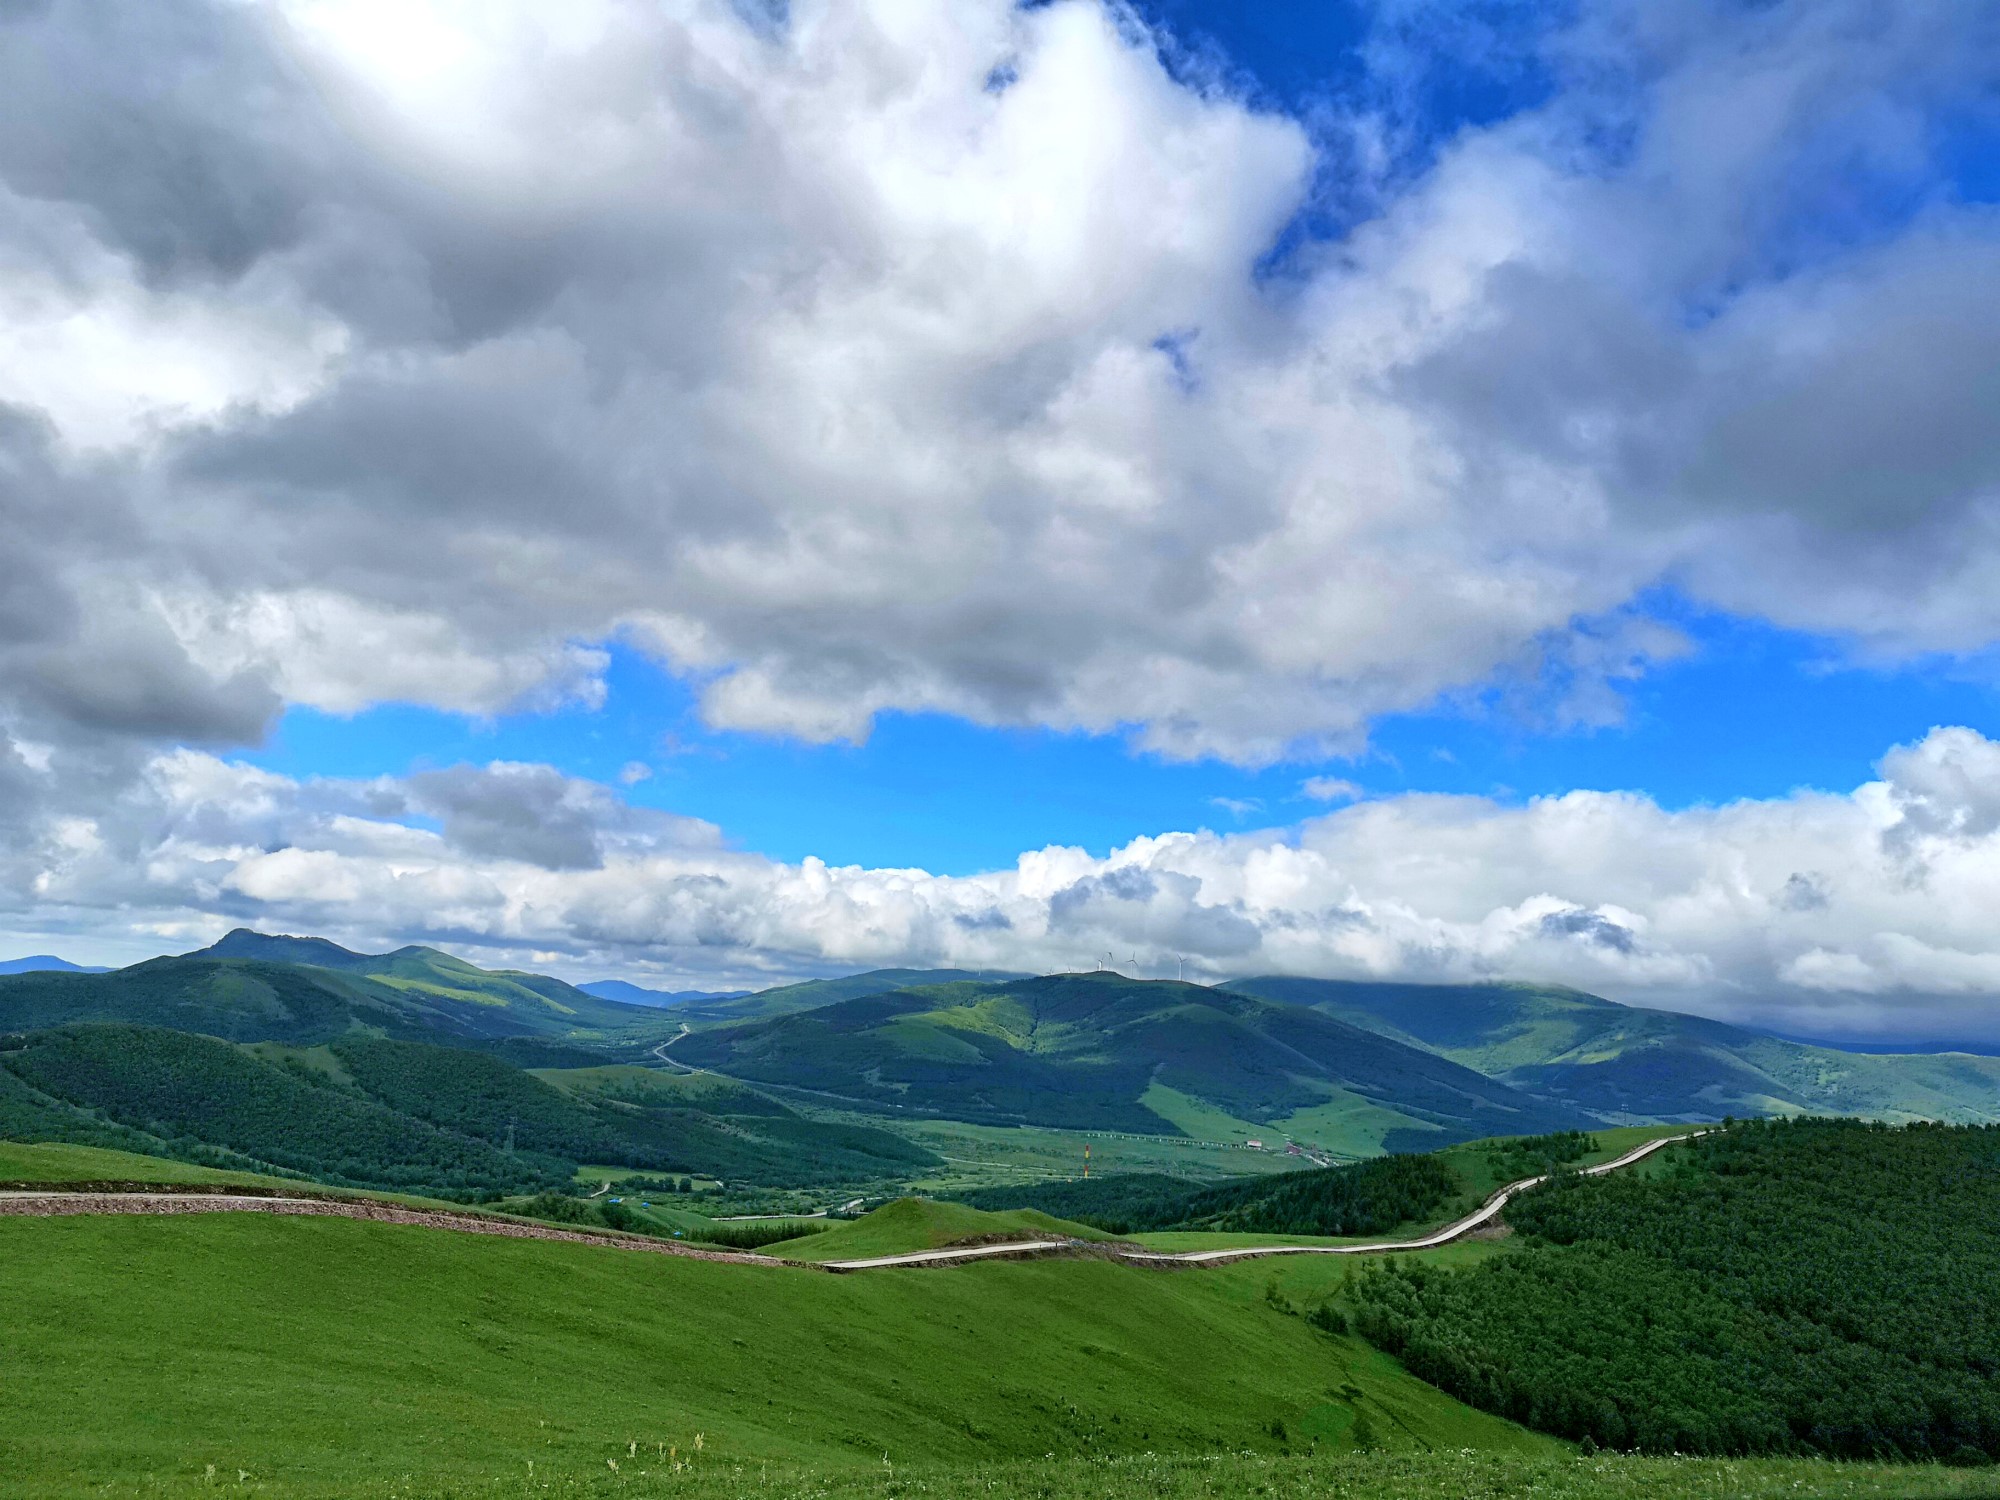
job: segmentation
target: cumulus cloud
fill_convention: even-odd
[[[1361,52],[1370,79],[1308,124],[1173,70],[1129,11],[1093,0],[801,0],[776,12],[727,2],[50,0],[0,11],[0,882],[17,921],[90,937],[127,912],[164,940],[247,918],[729,978],[894,960],[1046,965],[1184,950],[1202,970],[1532,976],[1834,1025],[1894,1014],[1973,1025],[1972,996],[1999,983],[1987,945],[2000,749],[1962,729],[1892,752],[1867,788],[1673,813],[1618,792],[1508,805],[1454,797],[1363,800],[1283,832],[1161,835],[1097,860],[1059,847],[975,878],[775,863],[543,766],[448,768],[383,782],[286,781],[229,761],[290,703],[342,714],[397,700],[474,715],[603,701],[609,642],[638,647],[693,684],[711,724],[820,740],[860,736],[887,710],[1127,735],[1150,752],[1254,762],[1360,745],[1373,718],[1495,687],[1538,723],[1614,718],[1618,685],[1686,646],[1646,610],[1660,584],[1887,659],[1989,649],[2000,636],[2000,213],[1955,191],[1940,142],[1990,108],[2000,18],[1963,0],[1593,0],[1506,55],[1550,84],[1530,109],[1445,135],[1419,128],[1424,42],[1495,51],[1458,6],[1390,5]],[[1301,791],[1331,805],[1354,790],[1317,778]],[[1288,233],[1333,212],[1337,241]]]
[[[696,683],[711,723],[817,739],[861,736],[885,709],[1126,734],[1158,753],[1253,761],[1359,743],[1371,718],[1500,679],[1540,684],[1557,719],[1615,715],[1615,683],[1680,647],[1641,607],[1659,581],[1881,654],[1981,649],[2000,635],[1997,217],[1953,194],[1931,126],[1975,107],[2000,58],[1991,11],[1953,1],[1786,0],[1758,7],[1596,0],[1563,27],[1514,41],[1553,86],[1532,110],[1412,148],[1413,36],[1450,39],[1434,7],[1389,7],[1363,53],[1369,85],[1308,126],[1172,72],[1130,12],[1090,0],[792,4],[777,18],[718,0],[525,4],[53,0],[0,13],[0,322],[12,352],[0,397],[0,514],[11,562],[0,595],[0,707],[64,760],[78,737],[251,740],[284,702],[341,712],[401,700],[477,714],[601,695],[606,640],[632,641]],[[1288,225],[1328,200],[1359,216],[1343,239],[1269,259]]]
[[[1358,803],[1283,829],[1143,837],[1101,858],[1064,846],[1024,852],[1012,867],[968,876],[775,860],[729,847],[712,825],[631,806],[610,787],[507,762],[367,781],[293,780],[188,749],[160,757],[104,811],[46,823],[30,859],[11,869],[0,927],[192,947],[237,923],[328,934],[367,946],[432,940],[489,961],[546,966],[578,978],[614,972],[719,987],[879,966],[940,965],[1047,970],[1090,967],[1106,955],[1141,974],[1220,978],[1270,972],[1411,980],[1534,979],[1806,1033],[2000,1040],[1988,997],[2000,982],[2000,949],[1990,917],[2000,896],[2000,824],[1983,812],[2000,793],[2000,746],[1966,729],[1941,729],[1884,757],[1881,777],[1845,794],[1819,792],[1673,811],[1633,793],[1579,791],[1511,806],[1476,797],[1407,794]]]

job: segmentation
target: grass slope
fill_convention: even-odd
[[[0,1219],[0,1368],[34,1375],[0,1382],[0,1470],[18,1493],[51,1494],[161,1479],[192,1486],[208,1465],[293,1495],[348,1495],[397,1481],[396,1494],[453,1484],[540,1481],[665,1465],[667,1444],[686,1454],[699,1432],[706,1464],[785,1461],[859,1468],[1045,1456],[1347,1449],[1358,1429],[1385,1448],[1545,1451],[1546,1441],[1443,1397],[1355,1339],[1330,1337],[1266,1299],[1262,1274],[1169,1275],[1089,1261],[979,1266],[944,1272],[841,1277],[364,1223],[220,1214],[167,1219]]]
[[[297,1180],[254,1173],[216,1169],[190,1163],[124,1151],[64,1143],[34,1143],[0,1140],[0,1183],[48,1185],[100,1183],[255,1187],[295,1191],[302,1186]]]
[[[1170,1089],[1177,1101],[1199,1101],[1232,1122],[1276,1120],[1340,1097],[1368,1099],[1401,1119],[1408,1139],[1430,1144],[1494,1133],[1527,1133],[1579,1124],[1582,1117],[1494,1082],[1471,1069],[1306,1009],[1193,985],[1098,973],[1054,976],[999,985],[949,985],[870,996],[772,1020],[693,1034],[675,1044],[676,1059],[758,1082],[807,1089],[880,1110],[990,1123],[1169,1134],[1177,1127],[1143,1103],[1151,1090]]]
[[[635,1026],[656,1027],[660,1021],[654,1009],[601,998],[550,977],[517,971],[487,971],[448,953],[422,946],[409,946],[381,955],[358,954],[323,939],[265,935],[238,928],[208,948],[186,956],[190,959],[224,959],[301,965],[334,970],[365,977],[386,988],[431,1006],[446,1006],[463,1018],[477,1017],[465,1008],[478,1007],[506,1019],[507,1032],[543,1033],[581,1028],[618,1032]]]
[[[806,981],[747,994],[686,1002],[676,1006],[673,1018],[697,1023],[730,1024],[791,1014],[835,1003],[912,988],[954,983],[995,984],[1026,977],[1006,971],[884,969],[836,978]]]
[[[104,1021],[158,1026],[242,1041],[271,1040],[310,1045],[353,1032],[420,1041],[474,1043],[522,1035],[565,1036],[576,1030],[642,1024],[650,1013],[584,997],[598,1011],[588,1015],[567,1011],[544,999],[481,997],[456,989],[321,967],[261,960],[193,956],[158,959],[105,974],[40,973],[0,977],[0,1030],[25,1031],[81,1022]]]
[[[1521,984],[1421,985],[1265,977],[1234,982],[1226,989],[1321,1010],[1343,1021],[1434,1052],[1520,1087],[1613,1120],[1714,1120],[1729,1114],[1851,1113],[1895,1122],[1931,1118],[1963,1123],[2000,1123],[2000,1059],[1955,1054],[1867,1055],[1785,1041],[1696,1016],[1629,1006],[1563,987]]]

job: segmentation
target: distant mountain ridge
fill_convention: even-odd
[[[995,1123],[1179,1134],[1178,1119],[1210,1118],[1301,1133],[1308,1140],[1341,1139],[1346,1150],[1363,1137],[1388,1149],[1409,1149],[1486,1135],[1535,1133],[1597,1123],[1571,1106],[1545,1101],[1434,1054],[1306,1009],[1196,985],[1095,973],[1047,976],[999,983],[965,980],[874,994],[692,1034],[675,1045],[676,1060],[760,1083],[804,1089],[880,1110]]]
[[[1728,1114],[1850,1114],[1890,1120],[1941,1119],[1962,1123],[2000,1123],[2000,1059],[1960,1053],[1876,1055],[1785,1040],[1699,1016],[1626,1005],[1567,987],[1524,984],[1426,985],[1268,976],[1232,982],[1224,988],[1316,1010],[1477,1069],[1486,1075],[1618,1123],[1716,1119]]]
[[[651,989],[620,980],[589,981],[575,987],[584,993],[625,1004],[663,1008],[699,1001],[716,1001],[740,998],[752,992],[742,990],[724,991],[685,990],[675,991]]]
[[[123,1022],[205,1034],[233,1041],[323,1042],[356,1031],[394,1038],[464,1043],[521,1037],[566,1038],[582,1034],[616,1035],[661,1023],[657,1012],[594,997],[548,976],[483,969],[434,949],[411,946],[383,955],[358,954],[322,939],[264,935],[240,929],[205,950],[153,960],[102,974],[34,972],[0,978],[0,1031],[25,1031],[77,1022]]]
[[[0,960],[0,976],[28,973],[52,972],[98,974],[112,972],[108,966],[93,966],[79,965],[53,955],[42,954],[10,960]]]
[[[674,1049],[674,1061],[825,1097],[838,1107],[984,1122],[1202,1135],[1209,1139],[1286,1138],[1339,1155],[1429,1148],[1471,1135],[1528,1134],[1594,1124],[1717,1119],[1726,1114],[1851,1114],[1893,1120],[2000,1121],[2000,1058],[1955,1053],[1874,1055],[1791,1041],[1691,1015],[1620,1004],[1579,990],[1519,983],[1436,985],[1261,976],[1210,987],[1100,973],[1030,977],[1002,971],[886,969],[741,993],[651,991],[617,980],[578,986],[528,971],[488,970],[428,946],[361,954],[324,938],[235,930],[207,948],[104,972],[47,956],[12,961],[0,975],[0,1035],[92,1022],[158,1027],[244,1042],[316,1045],[355,1035],[478,1048],[526,1067],[578,1067],[595,1060],[639,1062],[682,1024],[693,1029]]]

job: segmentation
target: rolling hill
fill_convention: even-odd
[[[154,960],[103,974],[42,972],[0,977],[0,1030],[25,1031],[77,1022],[126,1022],[196,1032],[236,1041],[321,1042],[354,1031],[412,1040],[475,1041],[519,1036],[604,1038],[662,1024],[657,1012],[601,999],[540,975],[487,971],[436,950],[413,947],[378,956],[356,954],[320,939],[274,938],[238,930],[207,950]]]
[[[963,981],[865,996],[767,1020],[691,1034],[675,1045],[676,1060],[758,1082],[804,1089],[879,1111],[973,1121],[1162,1134],[1182,1133],[1174,1117],[1201,1110],[1263,1125],[1325,1128],[1330,1116],[1370,1117],[1387,1149],[1488,1135],[1534,1133],[1588,1122],[1570,1108],[1544,1102],[1433,1054],[1303,1008],[1194,985],[1097,973],[989,983]]]
[[[737,996],[676,1006],[677,1018],[696,1024],[728,1024],[787,1015],[845,1001],[859,999],[905,989],[952,983],[998,983],[1030,977],[1010,971],[883,969],[853,975],[795,983]]]
[[[2000,1123],[2000,1059],[1953,1053],[1872,1055],[1788,1041],[1697,1016],[1629,1006],[1573,989],[1525,984],[1424,985],[1265,977],[1232,982],[1227,990],[1314,1009],[1345,1022],[1455,1061],[1528,1091],[1617,1122],[1708,1120],[1731,1114],[1850,1114],[1890,1120],[1939,1119],[1963,1123]]]

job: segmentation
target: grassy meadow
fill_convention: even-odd
[[[0,1220],[0,1471],[12,1493],[119,1492],[242,1472],[281,1494],[428,1493],[539,1476],[594,1476],[632,1452],[702,1444],[705,1463],[857,1467],[1160,1453],[1343,1451],[1363,1441],[1391,1451],[1558,1452],[1561,1445],[1446,1398],[1358,1340],[1321,1333],[1289,1298],[1322,1299],[1337,1288],[1337,1268],[1288,1267],[1281,1298],[1261,1267],[1167,1273],[1080,1260],[840,1277],[352,1221],[216,1215]]]

